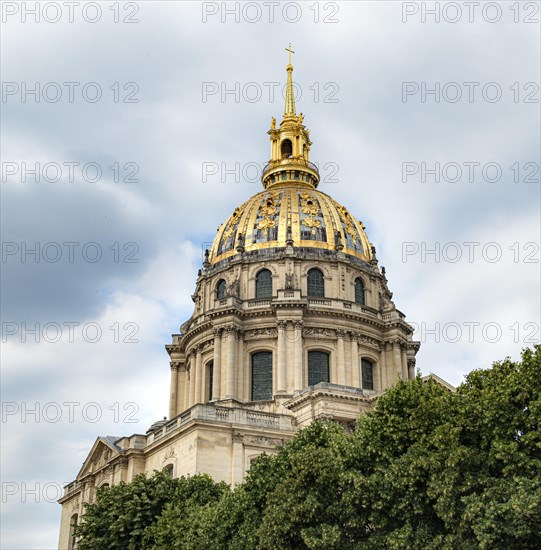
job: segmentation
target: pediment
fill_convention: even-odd
[[[123,453],[122,449],[115,444],[115,441],[120,438],[109,436],[98,437],[92,447],[77,476],[77,480],[89,474],[93,474],[99,471],[109,464],[114,459]]]
[[[423,382],[427,382],[430,379],[434,380],[435,382],[444,388],[452,392],[456,392],[456,388],[446,381],[440,377],[432,373],[422,377]]]

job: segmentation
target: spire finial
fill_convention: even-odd
[[[288,74],[287,79],[286,92],[285,105],[284,116],[289,115],[296,115],[295,106],[294,91],[292,77],[293,67],[291,63],[291,54],[295,53],[292,49],[290,43],[288,48],[284,49],[288,52],[288,64],[286,69]]]
[[[289,43],[289,47],[284,50],[288,51],[288,65],[291,65],[291,54],[296,53],[290,48],[292,48],[291,43]]]
[[[310,148],[312,144],[310,140],[309,130],[304,126],[304,113],[296,114],[295,97],[292,75],[293,67],[290,55],[294,53],[290,43],[285,49],[288,53],[287,78],[284,115],[278,128],[275,119],[271,118],[271,126],[267,133],[270,137],[271,147],[271,157],[262,174],[262,182],[265,189],[278,185],[287,185],[292,184],[309,188],[314,188],[318,186],[320,178],[317,166],[310,162]],[[292,222],[288,217],[288,226],[292,227]]]

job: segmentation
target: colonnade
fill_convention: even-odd
[[[173,417],[195,404],[224,399],[251,400],[249,356],[245,353],[246,345],[242,331],[233,325],[222,328],[215,328],[214,334],[212,360],[208,360],[202,344],[191,349],[184,362],[171,362],[171,380],[169,418]],[[273,371],[273,395],[291,395],[296,390],[303,389],[308,383],[304,367],[303,321],[280,320],[277,324],[276,340],[270,345],[275,349]],[[383,390],[393,385],[399,379],[413,379],[415,375],[415,359],[408,358],[406,344],[398,339],[382,343],[381,351],[369,354],[373,367],[374,390]],[[330,356],[330,383],[355,387],[362,387],[362,371],[358,339],[350,332],[338,328]],[[203,363],[204,352],[207,358]]]

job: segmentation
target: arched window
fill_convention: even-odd
[[[267,269],[263,269],[257,273],[256,278],[256,298],[268,298],[272,297],[272,273]]]
[[[262,352],[254,353],[252,356],[251,372],[252,376],[252,401],[263,400],[272,400],[272,352],[264,351]]]
[[[208,364],[207,368],[208,378],[208,401],[211,401],[213,396],[213,384],[214,378],[213,367],[213,363],[212,361]]]
[[[313,268],[308,271],[307,284],[309,297],[325,297],[324,284],[324,277],[322,272],[318,268]]]
[[[78,514],[73,514],[70,519],[70,525],[68,545],[68,549],[71,550],[76,548],[76,537],[75,530],[77,526],[78,522]]]
[[[281,154],[282,158],[290,158],[292,155],[292,142],[288,139],[286,139],[282,141],[281,146]]]
[[[318,384],[320,382],[329,382],[329,354],[322,351],[308,351],[308,385],[311,386]]]
[[[167,474],[172,478],[173,476],[174,467],[173,464],[169,464],[164,468]]]
[[[356,278],[355,281],[355,301],[356,303],[364,305],[365,303],[365,293],[364,284],[361,278]]]
[[[361,363],[362,379],[362,389],[372,390],[374,389],[373,372],[373,366],[372,362],[367,359],[362,359]]]
[[[220,279],[216,287],[216,297],[217,299],[221,299],[225,298],[226,292],[226,283],[224,279]]]

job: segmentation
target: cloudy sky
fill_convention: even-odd
[[[271,116],[281,119],[288,42],[292,42],[299,108],[313,138],[312,159],[320,164],[321,187],[362,220],[385,268],[397,307],[407,315],[422,343],[417,363],[423,374],[433,372],[457,386],[472,369],[483,368],[540,340],[540,105],[539,101],[540,57],[539,2],[486,4],[387,2],[84,2],[68,5],[55,1],[34,6],[35,2],[2,3],[1,63],[2,243],[2,549],[47,549],[57,547],[60,486],[74,478],[97,435],[143,434],[151,423],[167,414],[169,366],[164,346],[191,313],[193,289],[203,250],[235,207],[261,189],[256,170],[269,158],[268,131]]]

